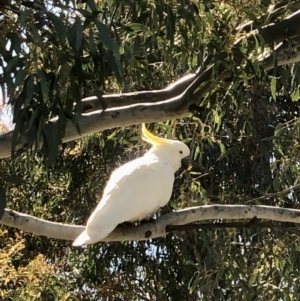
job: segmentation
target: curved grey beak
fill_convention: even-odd
[[[186,171],[191,165],[191,157],[189,156],[184,158],[181,160],[181,167],[185,169]]]

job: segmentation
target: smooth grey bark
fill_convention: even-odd
[[[97,102],[95,97],[86,98],[82,102],[89,103],[94,108],[92,112],[82,114],[78,123],[81,133],[79,134],[73,124],[69,121],[67,122],[65,134],[62,142],[67,142],[110,128],[127,126],[147,122],[156,122],[183,117],[189,115],[191,104],[197,104],[207,89],[209,84],[213,86],[215,82],[208,82],[212,78],[213,70],[213,64],[209,68],[196,74],[189,75],[177,81],[169,88],[160,90],[108,95],[102,96],[102,100],[107,104],[107,109],[103,111],[100,104],[102,102]],[[241,62],[246,55],[240,51],[243,39],[247,38],[248,48],[248,55],[255,48],[257,36],[261,36],[267,46],[267,44],[279,43],[288,39],[297,39],[300,35],[300,10],[276,23],[258,29],[248,34],[237,41],[232,50],[237,63]],[[266,70],[270,69],[276,57],[278,65],[293,63],[300,59],[300,55],[296,52],[292,56],[278,55],[282,52],[277,52],[275,57],[270,56],[265,66]],[[11,156],[11,151],[12,131],[7,133],[0,135],[0,159]],[[192,95],[197,87],[204,84],[205,86],[204,90]],[[17,150],[27,142],[25,137],[18,143]],[[218,73],[226,77],[226,71],[221,67]],[[54,119],[48,122],[54,123],[58,120]]]
[[[138,226],[126,227],[119,226],[106,238],[102,241],[120,241],[133,240],[137,241],[151,239],[164,236],[168,233],[168,227],[174,225],[184,225],[195,222],[221,219],[240,220],[256,218],[283,222],[300,223],[300,210],[257,205],[205,205],[207,206],[192,207],[172,212],[161,216],[153,222],[149,222]],[[4,225],[17,228],[29,232],[51,238],[70,240],[74,240],[86,227],[52,222],[40,219],[32,216],[8,209],[6,209],[0,223]]]

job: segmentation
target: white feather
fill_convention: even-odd
[[[102,240],[112,232],[118,224],[128,221],[138,221],[150,217],[159,208],[165,205],[171,197],[174,179],[174,173],[180,166],[182,158],[189,155],[189,148],[181,142],[175,141],[175,145],[164,145],[160,147],[154,147],[142,157],[127,163],[115,170],[112,174],[104,190],[102,199],[88,220],[86,228],[78,237],[74,242],[72,246],[78,246],[95,243]]]

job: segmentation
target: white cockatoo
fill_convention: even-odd
[[[88,219],[86,228],[76,239],[73,243],[73,246],[80,246],[95,243],[102,240],[106,237],[121,223],[139,221],[151,217],[157,209],[167,204],[170,199],[172,191],[175,173],[182,165],[186,165],[190,154],[189,148],[183,143],[179,141],[160,138],[149,132],[143,123],[142,128],[143,139],[152,145],[152,148],[143,156],[127,163],[116,169],[112,174],[104,190],[102,198],[96,208]]]

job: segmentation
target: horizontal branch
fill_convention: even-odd
[[[210,205],[206,206],[193,207],[172,212],[161,216],[154,221],[136,226],[124,227],[126,226],[119,226],[106,238],[102,241],[137,241],[151,239],[164,236],[168,233],[168,230],[171,225],[185,225],[190,223],[208,220],[226,219],[233,220],[251,219],[256,218],[284,222],[300,223],[300,210],[281,208],[269,206],[243,205]],[[52,222],[44,220],[28,215],[11,210],[5,209],[4,215],[0,221],[1,224],[19,229],[36,234],[52,238],[68,240],[73,240],[84,230],[83,226],[70,225]]]
[[[250,228],[255,227],[264,228],[275,229],[299,235],[300,233],[300,228],[299,230],[295,223],[292,227],[290,223],[279,224],[269,220],[265,221],[261,221],[261,219],[259,219],[255,218],[241,222],[221,222],[195,223],[191,223],[184,225],[173,225],[167,226],[166,232],[181,231],[199,230],[210,229],[235,228]]]
[[[66,142],[81,138],[88,135],[111,128],[129,126],[129,125],[140,124],[144,122],[155,122],[164,121],[175,118],[180,118],[187,115],[189,112],[189,103],[183,101],[182,95],[162,102],[137,104],[129,106],[112,108],[104,111],[98,110],[82,114],[78,122],[78,125],[80,129],[80,135],[70,120],[67,121],[65,135],[62,141]],[[6,158],[11,156],[11,145],[13,130],[4,134],[0,135],[0,158]],[[25,136],[18,144],[17,149],[27,142]],[[57,118],[51,120],[52,124],[57,122]]]

